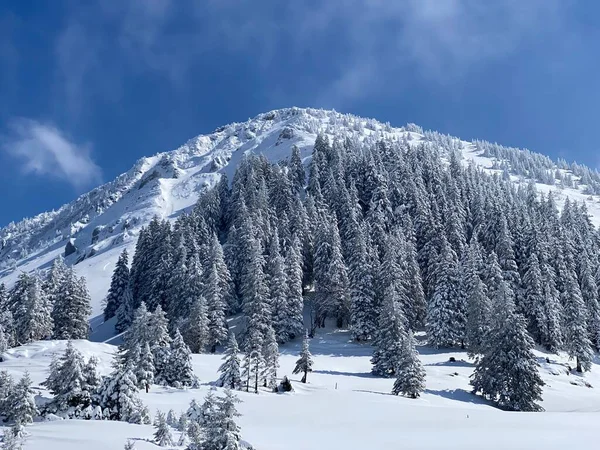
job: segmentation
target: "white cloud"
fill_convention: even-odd
[[[101,182],[101,171],[91,158],[90,144],[80,145],[73,142],[60,130],[53,126],[33,120],[20,118],[12,121],[10,125],[11,134],[3,137],[1,144],[4,151],[18,158],[23,161],[23,169],[25,173],[47,175],[64,180],[79,189]]]
[[[330,0],[316,3],[236,0],[211,0],[203,2],[164,0],[131,0],[125,2],[75,6],[67,17],[67,24],[56,44],[59,72],[70,104],[85,104],[84,98],[100,91],[102,97],[119,95],[123,78],[132,75],[159,75],[179,91],[185,93],[193,83],[193,73],[206,64],[218,64],[218,59],[204,60],[206,51],[221,51],[224,58],[233,52],[252,57],[257,76],[269,80],[278,65],[302,66],[308,53],[324,54],[329,62],[325,76],[319,71],[309,75],[311,88],[300,94],[308,101],[318,101],[322,106],[344,107],[346,103],[389,89],[401,91],[406,70],[433,83],[451,83],[483,65],[511,54],[525,44],[545,41],[548,36],[568,35],[563,19],[571,2],[564,0],[500,0],[491,2],[478,0]],[[333,35],[338,47],[330,45]],[[106,37],[105,29],[112,30]]]

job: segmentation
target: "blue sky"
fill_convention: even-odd
[[[340,0],[288,2],[277,0],[143,0],[102,2],[5,0],[0,7],[0,225],[57,207],[85,191],[129,169],[137,158],[174,148],[192,137],[233,121],[241,121],[267,110],[294,105],[322,107],[373,117],[399,125],[410,122],[468,139],[479,138],[522,147],[600,167],[597,124],[600,101],[599,3],[590,1],[548,0]]]

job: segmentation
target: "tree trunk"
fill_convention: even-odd
[[[210,353],[214,354],[216,351],[216,344],[214,344],[211,346]]]
[[[304,371],[304,374],[301,380],[302,383],[306,383],[307,377],[307,371]]]
[[[577,372],[582,373],[582,368],[581,363],[579,357],[576,357],[576,361],[577,365],[576,370]]]

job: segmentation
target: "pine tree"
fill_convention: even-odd
[[[135,450],[135,441],[128,439],[125,444],[124,446],[124,450]]]
[[[116,318],[115,330],[120,333],[124,332],[131,324],[133,320],[134,312],[134,300],[132,292],[131,281],[130,281],[123,291],[123,296],[116,313],[117,320]]]
[[[559,315],[559,305],[557,292],[545,283],[553,282],[547,274],[543,279],[539,261],[536,254],[532,253],[528,259],[526,265],[526,270],[523,277],[524,291],[524,303],[531,316],[531,327],[538,343],[545,346],[550,351],[556,352],[561,346],[561,333]]]
[[[591,368],[591,363],[593,356],[593,351],[587,330],[587,324],[586,319],[587,311],[577,282],[574,273],[569,267],[567,261],[564,268],[560,273],[564,286],[564,290],[561,295],[564,308],[564,326],[563,330],[564,338],[564,346],[565,350],[570,357],[576,359],[576,370],[579,372],[589,371]]]
[[[313,361],[312,356],[309,349],[309,341],[308,330],[306,330],[301,353],[300,354],[300,358],[297,360],[296,365],[293,371],[293,375],[294,374],[304,373],[301,380],[302,383],[306,383],[307,377],[308,372],[312,372]]]
[[[224,361],[218,370],[221,374],[219,380],[219,386],[226,387],[232,389],[240,389],[242,384],[240,369],[240,360],[238,355],[239,351],[237,341],[233,332],[231,332],[228,344],[223,359]]]
[[[185,336],[185,340],[193,353],[201,353],[206,347],[209,341],[209,321],[206,302],[205,298],[201,296],[196,299],[193,304],[190,311],[189,316],[185,321],[183,329],[183,335]]]
[[[141,424],[150,422],[147,412],[138,395],[135,376],[128,364],[118,364],[113,373],[109,376],[104,378],[98,392],[96,400],[97,404],[102,408],[104,418],[110,420],[115,420]]]
[[[8,420],[13,421],[19,425],[24,425],[33,422],[34,417],[38,416],[38,412],[34,398],[34,394],[31,388],[32,383],[28,372],[26,372],[9,394],[7,401],[8,405]]]
[[[231,307],[228,303],[230,292],[229,282],[230,276],[224,261],[221,247],[215,234],[213,234],[210,249],[209,258],[204,277],[205,277],[203,294],[207,304],[208,314],[208,333],[207,340],[211,353],[215,352],[217,346],[223,344],[227,336],[227,323],[225,319],[225,311]]]
[[[185,343],[178,329],[176,331],[171,347],[171,352],[170,363],[166,379],[169,385],[179,387],[193,387],[196,383],[196,379],[191,364],[191,352],[189,348]]]
[[[500,407],[515,411],[540,411],[541,407],[535,402],[541,399],[541,388],[544,384],[538,373],[537,362],[532,350],[534,344],[532,339],[527,332],[525,319],[515,311],[514,296],[508,282],[502,280],[498,288],[494,293],[492,314],[493,320],[483,348],[483,356],[477,361],[476,366],[471,382],[475,392],[479,392],[486,398],[497,403]]]
[[[173,439],[168,425],[166,421],[164,413],[158,410],[154,425],[156,430],[154,434],[154,441],[157,445],[161,447],[165,447],[173,445]]]
[[[59,288],[52,312],[52,317],[54,324],[54,332],[53,337],[56,339],[87,339],[89,334],[88,318],[91,314],[90,297],[86,285],[85,278],[81,278],[77,277],[73,269],[69,268],[65,273],[62,283]]]
[[[285,270],[288,290],[287,295],[286,313],[287,319],[286,323],[287,337],[293,339],[299,336],[303,333],[304,327],[303,310],[304,310],[303,287],[303,268],[302,245],[298,236],[294,235],[285,258]]]
[[[154,382],[154,374],[155,370],[154,363],[154,356],[151,350],[148,342],[138,344],[131,350],[134,355],[131,359],[138,362],[132,367],[133,373],[137,381],[136,385],[138,388],[143,389],[148,385],[152,385]]]
[[[82,354],[74,347],[72,342],[69,341],[64,353],[60,359],[53,361],[48,379],[44,382],[46,386],[54,396],[51,405],[53,412],[65,412],[70,408],[74,408],[79,412],[91,405],[92,399],[92,395],[97,387],[96,373],[91,373],[92,368],[87,368]]]
[[[258,393],[260,375],[264,367],[263,348],[263,338],[259,331],[258,327],[249,327],[249,330],[246,341],[246,347],[242,369],[242,377],[246,387],[246,392],[250,392],[250,386],[252,386],[255,393]]]
[[[425,371],[420,360],[416,349],[414,337],[410,331],[401,344],[400,362],[395,371],[397,377],[392,390],[392,394],[397,395],[401,394],[416,399],[425,388]]]
[[[36,276],[32,276],[22,273],[19,277],[11,293],[11,297],[10,301],[13,306],[12,311],[14,319],[14,324],[16,332],[16,341],[20,344],[24,344],[36,340],[48,338],[52,333],[53,322],[50,313],[50,306],[47,298],[41,289],[39,280]]]
[[[303,191],[305,185],[306,175],[303,163],[301,157],[299,148],[295,144],[292,148],[292,152],[290,160],[290,179],[291,179],[294,192],[299,193]]]
[[[461,270],[461,288],[463,290],[467,305],[466,338],[470,355],[475,355],[480,353],[487,333],[489,330],[490,308],[490,303],[487,291],[487,287],[480,278],[480,270],[483,265],[481,253],[481,248],[476,238],[473,238],[470,244],[463,262]]]
[[[128,288],[129,284],[129,279],[128,256],[127,250],[123,250],[117,262],[112,276],[111,283],[105,302],[104,313],[104,320],[106,321],[115,316],[118,310],[125,298],[125,292]]]
[[[373,374],[386,377],[394,375],[401,362],[402,350],[402,344],[406,339],[406,320],[402,311],[400,300],[397,292],[394,286],[390,285],[385,289],[379,320],[379,326],[374,343],[376,349],[371,360],[373,365],[372,370]]]
[[[239,450],[242,448],[240,444],[240,427],[235,423],[235,418],[240,416],[235,405],[241,401],[233,394],[231,390],[226,389],[223,397],[216,399],[214,413],[206,416],[207,418],[202,427],[204,434],[199,448],[209,450],[216,449],[231,450]]]
[[[433,295],[429,306],[427,322],[427,328],[429,343],[439,348],[450,347],[458,343],[464,342],[466,317],[460,291],[458,291],[459,283],[459,278],[456,254],[450,247],[447,241],[443,238],[441,251],[436,267],[436,280]]]
[[[45,281],[42,285],[42,289],[47,298],[50,305],[53,305],[56,300],[60,286],[62,285],[66,272],[68,269],[64,262],[62,255],[59,255],[53,262],[52,266]]]
[[[11,406],[9,400],[15,387],[13,378],[9,373],[3,370],[4,371],[0,371],[0,422],[5,420],[9,417],[10,413],[10,408]]]
[[[279,349],[273,328],[269,327],[265,337],[265,340],[263,346],[264,370],[263,369],[264,386],[268,387],[272,390],[276,389],[277,379],[277,370],[279,367]]]

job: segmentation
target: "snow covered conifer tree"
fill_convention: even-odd
[[[55,339],[87,339],[89,334],[89,329],[88,318],[91,313],[90,298],[86,285],[85,278],[81,278],[77,277],[73,269],[69,268],[65,273],[62,284],[59,287],[57,295],[52,312],[52,317],[54,324],[54,333],[53,335]]]
[[[295,193],[301,193],[304,189],[306,179],[306,175],[304,167],[302,161],[299,148],[295,144],[292,148],[292,152],[290,160],[290,179],[291,179],[293,188]]]
[[[238,355],[239,351],[237,341],[233,332],[231,332],[228,344],[223,359],[224,361],[218,370],[221,374],[219,380],[219,386],[226,387],[232,389],[240,389],[242,383],[240,369],[240,360]]]
[[[72,342],[69,340],[64,354],[58,360],[52,361],[50,374],[45,383],[44,383],[54,396],[51,405],[53,412],[65,412],[70,408],[74,408],[77,414],[90,405],[92,400],[92,395],[97,386],[89,386],[88,381],[96,384],[97,380],[88,380],[89,374],[86,370],[86,365],[82,354],[74,347]]]
[[[303,291],[303,266],[302,245],[300,240],[297,235],[294,235],[285,258],[285,271],[288,285],[287,310],[288,323],[287,324],[287,334],[290,339],[294,339],[302,334],[304,329],[303,308],[304,308]]]
[[[129,364],[117,364],[115,369],[111,375],[104,378],[98,392],[96,401],[103,410],[103,418],[110,420],[116,420],[141,424],[150,422],[147,412],[138,395],[138,391],[136,385],[136,380]]]
[[[268,327],[263,346],[264,369],[263,374],[264,382],[264,386],[274,390],[276,388],[277,370],[279,367],[279,347],[276,340],[275,333],[272,327]]]
[[[544,283],[553,283],[553,281],[547,274],[545,278],[542,275],[540,264],[536,253],[532,253],[527,260],[525,272],[523,279],[524,290],[523,297],[523,303],[531,318],[531,327],[536,341],[550,351],[556,352],[561,346],[560,311],[560,305],[557,293],[556,289],[548,290],[552,287]]]
[[[125,444],[124,446],[124,450],[135,450],[135,441],[128,439]]]
[[[112,276],[111,283],[105,302],[104,313],[104,320],[106,321],[116,315],[119,308],[125,297],[125,292],[128,288],[129,280],[128,255],[127,250],[123,250],[117,262]]]
[[[178,329],[177,329],[172,343],[171,344],[171,352],[170,363],[167,374],[166,379],[169,385],[179,387],[190,387],[197,383],[191,364],[191,352],[189,348],[185,343]]]
[[[201,296],[196,298],[192,305],[189,313],[189,317],[185,320],[183,330],[183,335],[185,335],[185,340],[193,353],[201,353],[205,348],[209,341],[209,318],[208,318],[206,301],[204,297]]]
[[[544,384],[539,375],[536,358],[532,351],[534,343],[527,331],[525,318],[515,311],[514,296],[508,282],[502,280],[498,288],[494,293],[492,315],[493,319],[482,350],[483,356],[478,359],[471,383],[475,392],[479,392],[486,398],[509,410],[518,411],[538,411],[542,409],[536,402],[541,399],[541,389]]]
[[[173,439],[168,425],[166,421],[164,413],[158,410],[154,425],[156,430],[154,434],[154,441],[158,446],[163,447],[169,446],[173,445]]]
[[[115,326],[115,330],[120,333],[126,331],[131,324],[133,320],[134,312],[134,300],[132,292],[131,281],[125,288],[122,294],[123,297],[116,312],[116,316],[117,318]]]
[[[279,239],[276,229],[271,241],[267,263],[268,275],[269,298],[273,315],[273,325],[277,338],[277,342],[284,343],[290,340],[289,331],[289,316],[290,312],[288,305],[289,292],[287,278],[285,271],[285,261],[283,257],[280,253],[279,244]]]
[[[372,370],[373,374],[386,377],[393,376],[400,365],[402,353],[402,344],[406,338],[406,320],[401,308],[401,303],[396,289],[392,284],[385,289],[383,299],[379,320],[379,328],[376,334],[374,342],[376,349],[371,360],[373,365]]]
[[[42,285],[42,289],[46,295],[50,305],[53,305],[58,294],[58,291],[63,282],[67,268],[64,262],[62,255],[60,255],[54,259],[52,266],[45,281]]]
[[[257,327],[250,327],[249,330],[246,341],[246,349],[243,362],[242,371],[243,382],[246,384],[246,392],[250,392],[250,386],[253,386],[254,392],[258,394],[259,380],[261,372],[264,367],[263,348],[263,339]]]
[[[51,336],[53,324],[50,312],[50,306],[46,297],[41,288],[39,278],[22,273],[19,277],[11,293],[10,301],[13,306],[13,313],[16,336],[17,343],[22,344],[28,343],[34,340],[38,340],[47,338]]]
[[[240,416],[235,405],[241,401],[230,390],[226,388],[224,396],[213,400],[212,413],[205,415],[206,420],[201,424],[203,432],[203,434],[199,449],[208,449],[241,450],[240,439],[240,430],[235,421],[236,417]]]
[[[227,323],[225,319],[225,311],[231,307],[228,304],[230,293],[229,286],[230,278],[229,273],[223,259],[222,248],[215,233],[213,234],[210,247],[207,264],[204,277],[204,287],[203,294],[206,301],[208,313],[207,319],[208,321],[207,343],[211,353],[215,353],[217,345],[222,345],[227,337]]]
[[[411,398],[417,398],[425,388],[425,372],[416,350],[414,335],[409,331],[401,345],[400,362],[396,369],[396,380],[392,390],[392,394],[397,395],[402,394]]]
[[[135,356],[132,357],[132,360],[137,361],[132,368],[135,377],[137,381],[136,386],[141,389],[144,389],[146,385],[152,385],[154,382],[154,374],[155,370],[154,363],[154,356],[151,350],[148,342],[138,344],[131,350]]]
[[[427,330],[429,343],[439,348],[450,347],[464,340],[466,317],[459,290],[459,276],[456,255],[444,237],[441,251],[436,267],[435,283],[433,295],[429,306],[427,322]]]
[[[587,330],[587,324],[586,320],[587,312],[574,272],[569,267],[569,261],[566,261],[563,269],[560,273],[564,287],[561,297],[564,308],[564,326],[563,330],[564,338],[564,347],[569,356],[576,359],[576,369],[579,373],[591,370],[591,363],[593,356],[593,351]]]
[[[308,330],[305,330],[305,335],[302,348],[299,359],[297,360],[296,365],[293,371],[293,374],[297,374],[301,373],[303,374],[301,382],[306,384],[308,372],[312,372],[313,361],[312,356],[309,349],[309,343]]]
[[[474,355],[480,353],[486,334],[489,329],[490,311],[490,302],[487,293],[487,288],[481,279],[479,271],[483,264],[481,253],[481,248],[476,238],[472,238],[462,265],[461,272],[461,288],[463,289],[467,305],[466,338],[470,355]]]
[[[20,425],[24,425],[33,422],[34,417],[38,415],[38,411],[35,402],[33,392],[31,388],[32,383],[28,372],[26,372],[9,394],[7,401],[9,406],[8,411],[8,419]]]

